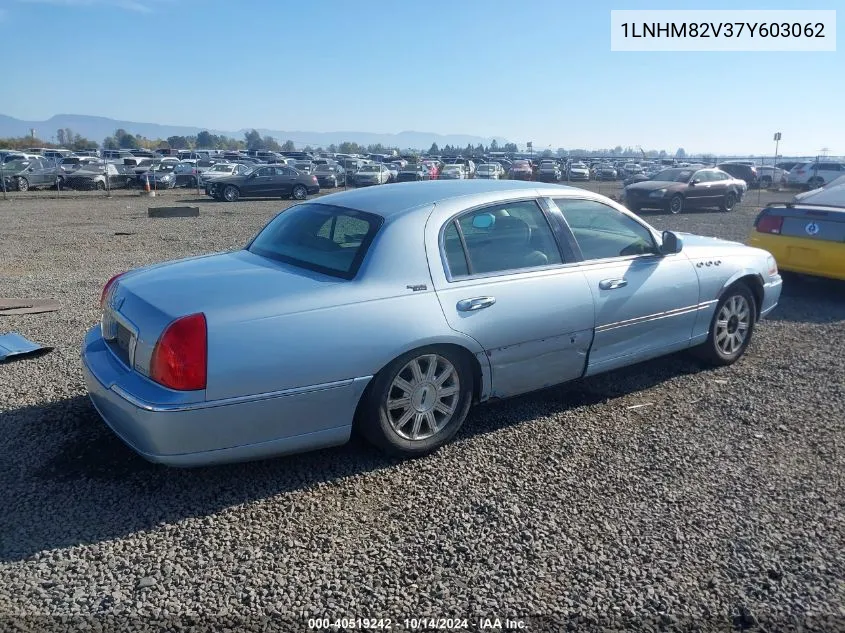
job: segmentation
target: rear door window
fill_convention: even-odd
[[[449,271],[453,277],[477,274],[486,274],[562,263],[562,257],[553,233],[542,211],[535,201],[518,201],[491,206],[466,213],[448,226],[444,232],[444,247]]]

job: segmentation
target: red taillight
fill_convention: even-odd
[[[120,273],[115,275],[108,280],[104,286],[101,293],[100,302],[100,307],[103,308],[109,291],[113,285],[116,280],[126,273]]]
[[[763,233],[780,234],[782,229],[783,221],[783,216],[765,215],[758,219],[756,228],[758,232]]]
[[[805,170],[801,169],[797,170],[796,169],[796,174],[802,175],[806,173]]]
[[[317,182],[317,178],[316,176],[312,176],[312,181],[316,183]]]
[[[205,389],[207,380],[207,324],[204,314],[198,313],[177,319],[167,326],[155,346],[150,363],[150,379],[172,389],[185,391]]]

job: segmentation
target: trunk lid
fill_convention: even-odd
[[[236,313],[241,317],[254,312],[262,312],[268,303],[272,303],[275,315],[322,305],[343,281],[304,269],[267,259],[244,250],[234,252],[195,257],[161,264],[132,272],[118,281],[121,292],[137,298],[172,318],[200,312],[220,318]]]

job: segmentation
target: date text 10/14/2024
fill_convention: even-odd
[[[384,618],[308,618],[307,625],[309,630],[402,630],[413,631],[420,630],[528,630],[525,620],[495,617],[482,617],[477,619],[463,618],[402,618],[398,619]]]

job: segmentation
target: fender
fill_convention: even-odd
[[[733,274],[726,282],[720,290],[717,296],[717,300],[721,300],[728,288],[741,278],[751,277],[757,282],[756,286],[753,284],[751,290],[754,295],[755,303],[755,320],[759,320],[762,300],[764,291],[765,283],[762,276],[758,271],[747,267],[741,269]]]

